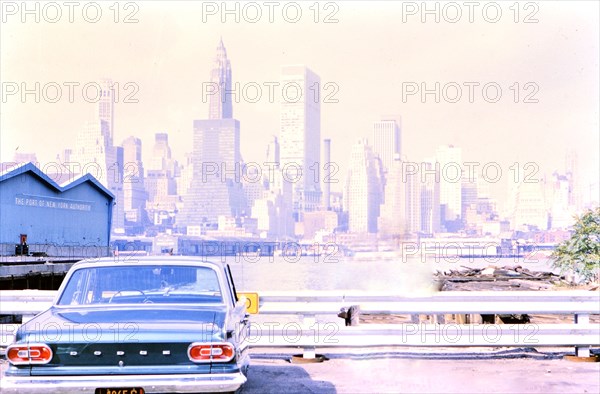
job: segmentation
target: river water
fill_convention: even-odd
[[[554,271],[549,260],[542,255],[525,258],[506,257],[500,258],[438,258],[428,256],[424,258],[417,256],[386,258],[375,258],[316,256],[291,257],[279,256],[230,256],[223,258],[230,266],[239,291],[255,292],[268,291],[337,290],[350,290],[388,292],[408,295],[431,289],[434,271],[458,270],[464,267],[475,268],[484,268],[490,266],[502,267],[506,266],[513,267],[519,265],[532,271]]]

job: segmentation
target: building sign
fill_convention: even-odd
[[[36,196],[21,194],[15,195],[15,205],[24,206],[45,208],[58,209],[62,209],[78,211],[91,211],[94,203],[87,201],[81,201],[69,199],[40,196]]]

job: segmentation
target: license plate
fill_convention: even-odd
[[[95,390],[95,394],[145,394],[145,392],[143,388],[139,387],[134,387],[136,388],[96,388]]]

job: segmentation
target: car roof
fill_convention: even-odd
[[[221,269],[225,266],[221,261],[215,260],[206,260],[205,258],[198,256],[169,256],[121,256],[87,259],[77,262],[71,268],[103,267],[110,266],[144,265],[155,265],[159,266],[170,265],[188,265],[211,266],[216,269]]]

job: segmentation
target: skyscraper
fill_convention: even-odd
[[[193,226],[203,226],[207,228],[213,228],[217,225],[219,216],[238,217],[246,212],[246,204],[242,188],[241,177],[242,166],[240,154],[240,132],[239,121],[232,119],[211,119],[207,120],[195,120],[194,124],[192,161],[193,173],[190,187],[184,199],[184,208],[178,219],[178,225]]]
[[[324,191],[323,198],[323,210],[330,210],[331,206],[331,181],[332,183],[331,174],[331,169],[332,165],[331,160],[331,139],[324,139],[324,157],[323,164],[322,168],[325,170],[324,175],[324,183],[323,187]]]
[[[282,67],[282,97],[280,119],[280,149],[281,169],[293,183],[293,204],[294,214],[297,220],[301,220],[302,212],[319,209],[321,196],[320,175],[323,169],[320,160],[320,85],[320,77],[302,64]]]
[[[100,95],[97,108],[97,118],[107,124],[108,129],[106,132],[107,144],[113,146],[114,134],[114,113],[115,95],[113,82],[109,79],[101,79],[99,83],[100,87]]]
[[[377,221],[379,216],[382,193],[381,176],[382,176],[381,161],[373,152],[372,148],[364,138],[352,146],[344,200],[345,202],[345,208],[348,213],[349,225],[349,231],[357,233],[377,233]]]
[[[151,206],[161,206],[164,200],[168,196],[172,196],[177,194],[177,186],[176,179],[178,167],[177,162],[172,158],[167,133],[156,133],[151,159],[147,161],[148,165],[145,181],[145,185],[149,196],[148,200]]]
[[[568,179],[569,185],[569,204],[575,212],[579,213],[582,207],[582,191],[579,178],[578,167],[578,156],[575,150],[571,150],[567,152],[565,159],[565,172]]]
[[[478,194],[478,179],[477,174],[475,174],[470,180],[468,176],[463,177],[461,185],[461,218],[465,219],[467,210],[471,208],[477,204]]]
[[[461,149],[452,145],[444,145],[438,147],[436,151],[436,161],[440,171],[440,203],[443,213],[441,216],[441,222],[455,222],[461,219],[462,205],[462,156]]]
[[[399,154],[388,168],[384,199],[385,201],[380,208],[380,215],[378,221],[378,230],[382,237],[386,237],[399,238],[408,232],[407,217],[406,218],[407,208],[407,183],[405,178],[402,173],[402,163]]]
[[[381,207],[381,213],[379,219],[379,231],[382,236],[396,238],[421,232],[431,234],[439,231],[440,224],[439,217],[439,184],[436,180],[435,164],[427,160],[418,164],[421,169],[420,173],[413,173],[406,170],[418,163],[402,162],[398,154],[388,171],[387,182],[385,188],[385,202]]]
[[[422,188],[423,184],[420,176],[406,176],[405,182],[406,192],[406,223],[405,221],[406,227],[408,233],[419,233],[422,229]]]
[[[121,234],[124,230],[123,159],[123,148],[113,146],[114,124],[114,104],[115,100],[113,82],[109,79],[103,79],[99,82],[100,88],[100,97],[96,106],[93,117],[90,121],[86,122],[84,127],[77,137],[75,150],[73,152],[71,160],[78,165],[82,175],[88,173],[92,174],[107,188],[115,195],[115,206],[112,211],[112,232]]]
[[[512,196],[510,201],[511,205],[509,213],[511,220],[511,227],[516,230],[527,230],[532,227],[542,230],[548,229],[548,216],[547,201],[545,193],[545,180],[537,180],[534,182],[511,182],[512,188],[511,192]]]
[[[551,228],[567,228],[573,225],[574,221],[573,219],[575,206],[571,205],[569,200],[570,196],[570,180],[568,175],[564,175],[554,172],[551,178],[550,191],[551,204],[550,208],[551,220]]]
[[[267,147],[266,158],[266,162],[269,163],[278,163],[275,165],[279,166],[280,160],[280,145],[278,140],[276,136],[273,136]]]
[[[171,176],[174,176],[174,171],[173,167],[174,165],[174,161],[172,157],[171,151],[168,140],[168,133],[156,133],[152,153],[152,157],[146,161],[148,170],[171,170]]]
[[[232,83],[232,75],[230,62],[227,57],[227,53],[221,38],[217,48],[217,52],[210,75],[210,82],[215,85],[211,87],[218,89],[216,94],[211,95],[209,101],[209,119],[229,119],[233,117],[233,113],[231,97]]]
[[[251,217],[257,220],[257,230],[262,234],[266,234],[272,237],[286,237],[294,235],[294,224],[292,213],[292,184],[284,178],[280,170],[279,164],[268,164],[273,166],[274,171],[266,171],[262,173],[262,178],[260,184],[253,184],[247,185],[250,189],[259,186],[261,193],[260,197],[256,198],[252,201],[248,200],[248,205],[251,206]],[[273,136],[267,147],[266,154],[266,163],[279,163],[279,145],[277,137]]]
[[[152,220],[155,225],[172,225],[177,211],[177,206],[180,202],[180,196],[186,193],[179,193],[179,186],[185,182],[182,179],[177,161],[172,158],[167,133],[155,133],[155,140],[152,151],[152,158],[146,161],[147,165],[146,175],[144,179],[144,183],[148,196],[148,201],[146,207],[147,216]],[[182,186],[186,192],[188,187]]]
[[[240,150],[240,125],[238,120],[232,118],[232,106],[226,90],[231,88],[231,67],[226,55],[226,51],[221,40],[217,49],[215,64],[210,76],[212,82],[220,84],[220,96],[219,100],[211,98],[209,105],[209,119],[199,120],[194,120],[192,161],[193,171],[190,187],[184,199],[184,206],[177,218],[178,227],[198,226],[204,229],[217,229],[219,216],[224,216],[236,218],[248,213],[241,180],[243,167]]]
[[[381,120],[374,122],[373,127],[373,152],[380,157],[382,164],[384,173],[388,173],[394,161],[396,156],[401,154],[401,122],[400,117],[388,116],[382,116]]]
[[[428,234],[440,232],[440,183],[435,180],[440,177],[436,170],[435,162],[432,160],[426,160],[421,163],[422,169],[421,168],[422,175],[420,176],[421,180],[421,231]]]
[[[141,139],[131,136],[123,141],[123,185],[124,207],[125,218],[129,222],[133,222],[138,224],[142,224],[147,196],[144,186],[144,170],[142,160],[142,144]]]

